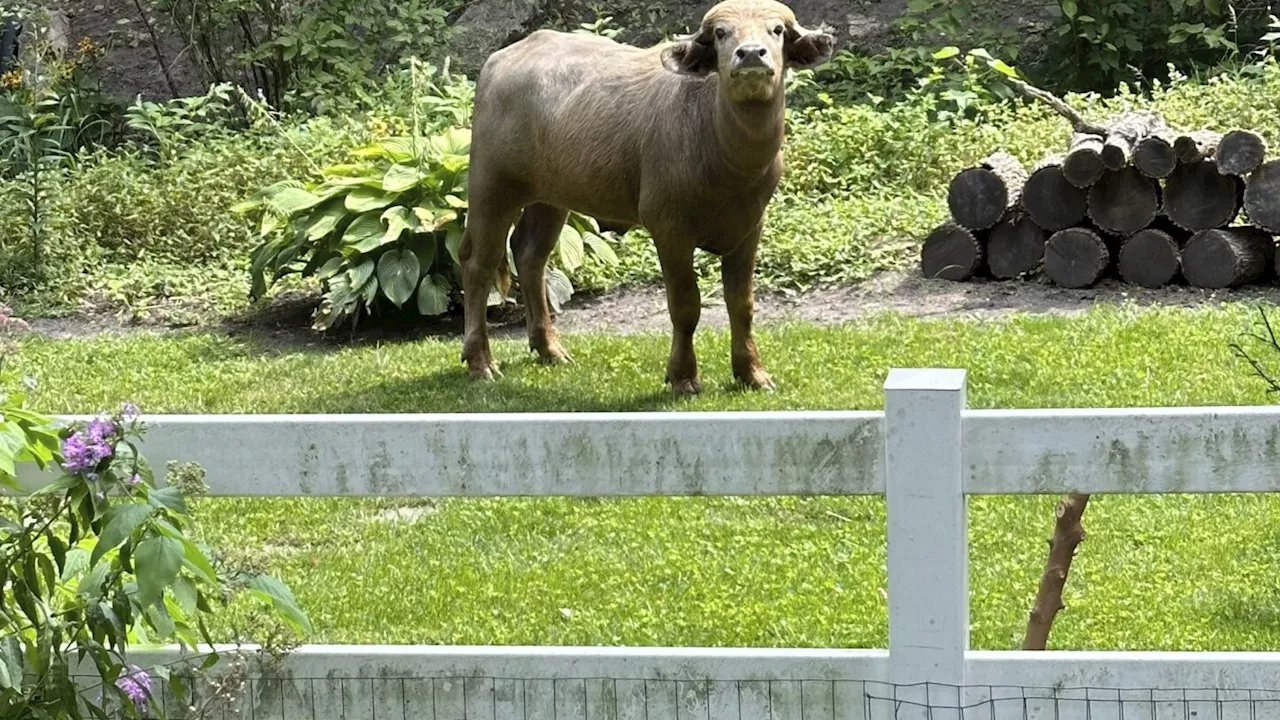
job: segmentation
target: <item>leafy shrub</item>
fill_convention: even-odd
[[[269,283],[291,273],[318,277],[326,286],[314,326],[324,331],[354,317],[361,307],[372,312],[379,297],[399,308],[413,300],[420,315],[431,316],[446,312],[461,280],[458,253],[465,221],[467,172],[469,165],[470,130],[455,127],[437,136],[392,136],[352,152],[358,162],[328,167],[319,181],[306,184],[291,180],[272,184],[234,208],[238,213],[259,213],[261,236],[267,239],[250,255],[254,298],[265,295]],[[587,246],[602,258],[615,259],[613,251],[592,220],[574,214],[561,234],[557,246],[558,263],[548,273],[549,298],[556,308],[573,294],[573,286],[567,274],[582,266]],[[490,305],[505,301],[505,288],[490,295]],[[516,273],[508,251],[510,273]]]

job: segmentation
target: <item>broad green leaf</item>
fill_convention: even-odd
[[[295,599],[288,587],[283,583],[272,577],[261,575],[253,578],[248,584],[249,589],[261,598],[272,603],[275,608],[298,630],[305,633],[311,633],[311,623],[305,613],[299,608]]]
[[[418,283],[421,269],[417,256],[412,251],[391,249],[384,253],[378,262],[377,269],[378,282],[384,295],[398,308],[411,298]]]
[[[572,297],[574,290],[571,282],[567,275],[558,268],[549,268],[546,275],[547,297],[553,311],[558,313],[563,305]]]
[[[78,576],[89,568],[90,558],[90,551],[84,548],[76,547],[71,549],[67,552],[66,561],[60,578],[60,582],[66,582]]]
[[[412,212],[417,218],[421,226],[426,227],[432,227],[434,223],[437,213],[437,209],[427,206],[423,206],[419,205],[412,208]]]
[[[150,538],[140,543],[134,554],[138,587],[138,599],[143,607],[148,607],[160,601],[164,592],[175,580],[182,565],[184,550],[182,541],[165,535]]]
[[[375,270],[375,264],[374,260],[370,258],[352,267],[348,272],[351,288],[357,291],[361,290],[373,275]]]
[[[339,273],[346,261],[345,257],[339,256],[334,256],[324,263],[316,272],[317,279],[325,280]]]
[[[417,219],[406,206],[396,205],[387,209],[381,216],[381,220],[386,223],[387,227],[384,237],[384,242],[389,243],[397,241],[405,231],[416,231],[419,226]]]
[[[184,565],[202,580],[211,584],[217,584],[216,572],[206,555],[196,544],[186,537],[172,525],[162,518],[156,520],[156,526],[164,535],[182,542],[184,555]]]
[[[0,640],[0,690],[7,690],[21,687],[24,667],[22,650],[18,637],[14,635],[10,635]]]
[[[450,286],[448,280],[439,275],[431,275],[423,278],[418,288],[417,297],[417,307],[420,314],[426,316],[433,316],[440,315],[447,311],[449,306],[449,292]]]
[[[459,257],[459,251],[464,232],[462,228],[452,226],[447,229],[445,245],[455,265],[460,267],[462,263]]]
[[[114,549],[124,542],[133,532],[151,513],[152,509],[149,505],[140,503],[116,504],[111,507],[108,513],[107,523],[91,555],[90,564],[95,566],[105,553]]]
[[[311,208],[322,202],[322,198],[301,188],[288,187],[266,197],[266,204],[282,215],[289,216]]]
[[[434,150],[442,155],[467,156],[470,150],[471,138],[471,131],[466,128],[459,128],[455,127],[448,130],[444,133],[431,138],[430,145]]]
[[[333,232],[341,221],[347,214],[344,202],[338,199],[334,199],[329,201],[310,215],[309,222],[306,232],[308,239],[314,241],[319,240]]]
[[[444,197],[445,204],[454,209],[465,209],[469,207],[469,205],[467,201],[458,197],[455,195],[449,194]]]
[[[391,166],[383,178],[382,189],[390,193],[398,193],[403,192],[413,187],[424,178],[423,174],[415,168],[397,163]]]
[[[342,242],[345,248],[355,253],[367,253],[380,246],[385,232],[377,209],[363,213],[348,226],[343,235]]]
[[[430,223],[424,222],[423,224],[432,230],[439,230],[449,224],[455,222],[458,218],[457,212],[452,210],[447,210],[437,214]]]
[[[152,507],[169,509],[186,515],[189,511],[185,499],[180,488],[172,485],[150,491],[148,495],[148,502]]]
[[[960,49],[955,46],[949,46],[939,50],[933,54],[933,59],[938,60],[948,59],[956,56],[960,54]]]
[[[198,599],[198,590],[192,580],[184,576],[180,576],[175,581],[173,588],[173,593],[176,600],[184,613],[189,615],[195,613]]]
[[[571,272],[575,271],[581,267],[584,261],[584,249],[582,235],[569,224],[565,224],[561,229],[557,246],[560,264],[566,271]]]
[[[434,235],[414,235],[409,237],[406,244],[418,256],[420,272],[428,272],[435,260],[439,241],[438,237]]]
[[[604,238],[593,233],[584,235],[584,239],[586,243],[601,260],[608,265],[612,266],[616,266],[620,261],[610,243]]]
[[[1078,11],[1076,0],[1060,0],[1060,7],[1064,15],[1068,18],[1074,18]]]
[[[1002,60],[997,59],[991,63],[991,67],[1001,74],[1011,78],[1017,78],[1017,71]]]
[[[158,603],[147,608],[146,612],[147,618],[156,632],[158,640],[166,639],[172,636],[176,628],[174,623],[163,603]]]
[[[379,189],[360,187],[345,196],[344,203],[347,210],[354,213],[363,213],[374,210],[379,210],[391,204],[395,199],[396,195],[387,193]]]
[[[109,564],[105,563],[100,563],[93,566],[89,573],[83,577],[78,585],[77,592],[88,597],[96,599],[101,596],[103,583],[105,582],[107,575],[110,570]]]

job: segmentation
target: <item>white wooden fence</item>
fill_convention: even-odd
[[[203,464],[214,495],[268,496],[390,496],[887,495],[889,648],[810,650],[532,647],[304,646],[275,666],[255,667],[244,715],[256,718],[425,718],[429,720],[860,720],[915,713],[921,718],[1132,720],[1254,720],[1280,717],[1280,653],[970,651],[966,494],[1273,492],[1280,489],[1280,407],[1092,410],[968,410],[963,370],[892,370],[885,384],[885,412],[721,412],[151,417],[143,451],[157,468],[172,458]],[[138,652],[139,663],[174,661],[175,649]]]

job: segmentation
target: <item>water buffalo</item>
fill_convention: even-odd
[[[545,268],[570,208],[615,226],[642,225],[652,234],[659,255],[673,331],[666,381],[680,394],[698,393],[702,387],[692,341],[702,308],[693,265],[696,247],[718,255],[731,330],[731,355],[734,378],[754,389],[774,387],[761,361],[752,334],[754,265],[765,211],[783,172],[784,69],[815,67],[829,60],[836,39],[826,31],[804,29],[787,6],[772,0],[726,0],[708,10],[695,34],[643,50],[600,37],[541,30],[490,55],[478,76],[472,136],[467,226],[460,250],[465,300],[465,332],[462,357],[473,379],[491,379],[499,374],[488,343],[486,315],[488,290],[503,279],[508,232],[524,296],[529,345],[545,363],[570,361],[552,326],[545,294]]]

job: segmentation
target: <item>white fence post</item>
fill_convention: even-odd
[[[885,382],[885,469],[887,516],[890,676],[899,700],[904,700],[902,685],[926,683],[958,686],[964,684],[969,635],[967,511],[963,487],[962,440],[962,411],[965,406],[966,371],[937,369],[893,369]],[[927,701],[945,707],[958,707],[962,699],[955,689],[936,687],[926,696],[923,687],[909,691],[914,702]]]

